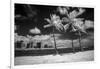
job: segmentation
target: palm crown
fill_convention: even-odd
[[[65,14],[65,9],[66,9],[66,13],[65,15],[68,17],[63,17],[62,20],[62,22],[66,22],[66,25],[64,25],[64,29],[66,30],[70,27],[71,27],[71,31],[75,31],[73,32],[78,31],[80,31],[84,33],[86,33],[84,26],[83,20],[85,19],[81,18],[77,18],[78,16],[85,12],[85,10],[81,8],[78,8],[78,11],[74,10],[68,14],[68,8],[67,10],[66,7],[64,10],[60,8],[59,10],[62,11],[60,10],[64,11],[64,12]],[[62,13],[62,12],[61,11],[61,13]]]
[[[44,28],[51,27],[52,26],[56,28],[56,29],[60,31],[64,29],[63,27],[62,20],[61,22],[60,17],[55,14],[51,14],[53,15],[50,15],[50,19],[46,18],[44,19],[50,24],[44,25]]]

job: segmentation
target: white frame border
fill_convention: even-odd
[[[67,0],[64,0],[64,2],[56,2],[56,1],[52,2],[50,0],[49,1],[48,0],[46,1],[46,0],[45,1],[39,1],[39,0],[37,0],[35,1],[35,0],[11,0],[11,5],[10,8],[11,8],[11,20],[10,21],[11,21],[11,33],[10,34],[11,34],[11,47],[10,48],[11,48],[11,51],[10,51],[10,66],[11,66],[11,69],[15,68],[15,69],[24,68],[24,69],[27,69],[28,68],[38,67],[38,65],[23,65],[21,66],[19,65],[19,66],[14,66],[14,5],[15,3],[20,3],[20,4],[40,4],[40,5],[55,5],[56,6],[57,5],[57,6],[90,7],[90,8],[94,8],[95,11],[96,6],[90,3],[90,2],[88,2],[86,4],[82,4],[81,5],[77,3],[73,3],[73,1],[69,1],[67,2]],[[44,67],[45,65],[49,65],[49,64],[43,64]],[[77,63],[80,64],[81,62]],[[88,62],[85,63],[88,64]],[[40,65],[42,65],[41,63]],[[55,64],[53,64],[55,66]],[[63,63],[60,63],[63,64]],[[73,63],[70,63],[73,64]],[[61,1],[61,0],[60,0]],[[66,1],[66,2],[65,2]],[[67,5],[66,4],[67,4]],[[64,63],[65,64],[65,63]],[[51,64],[50,64],[51,65]],[[68,64],[67,65],[68,65]]]

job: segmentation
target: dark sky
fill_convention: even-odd
[[[40,5],[36,5],[30,4],[32,5],[24,4],[15,4],[15,15],[21,15],[15,19],[15,24],[17,27],[17,31],[16,32],[20,35],[25,35],[30,34],[29,31],[31,29],[35,27],[37,27],[41,30],[42,34],[46,34],[52,30],[52,28],[49,28],[45,29],[44,30],[43,25],[47,24],[45,20],[43,19],[45,18],[49,18],[49,15],[52,13],[56,13],[56,14],[60,15],[56,12],[55,12],[57,7],[59,6],[54,6]],[[94,9],[92,8],[83,8],[86,9],[86,12],[84,13],[80,16],[78,16],[86,19],[86,20],[90,20],[94,21]]]

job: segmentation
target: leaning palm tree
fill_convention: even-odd
[[[71,31],[69,32],[78,32],[79,36],[79,42],[81,51],[83,51],[83,49],[81,45],[81,32],[86,33],[84,26],[83,20],[85,19],[81,18],[76,18],[83,13],[84,13],[85,10],[81,8],[78,8],[79,11],[73,10],[73,11],[68,13],[68,9],[66,9],[65,7],[64,12],[62,12],[60,13],[65,13],[66,17],[63,17],[62,20],[64,22],[66,22],[66,26],[65,24],[64,27],[65,31],[67,31],[67,29],[71,28]],[[75,51],[74,48],[73,43],[73,39],[72,42],[73,51]],[[58,10],[62,10],[62,11],[64,10],[61,8]],[[66,10],[65,12],[65,8]]]
[[[60,17],[55,14],[53,14],[51,15],[50,13],[50,19],[46,18],[44,19],[50,24],[44,25],[44,28],[51,27],[53,27],[53,32],[54,43],[56,54],[58,54],[58,53],[56,42],[55,36],[54,32],[55,33],[54,29],[56,28],[57,30],[61,31],[65,28],[63,28],[63,24],[61,22]]]
[[[71,32],[75,32],[78,33],[79,37],[79,44],[81,45],[79,45],[82,52],[83,50],[81,43],[81,33],[83,33],[87,34],[84,27],[83,21],[77,20],[77,19],[73,21],[70,25],[71,25],[71,30],[72,28]],[[65,25],[65,27],[66,27],[66,26]]]

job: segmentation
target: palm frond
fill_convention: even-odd
[[[62,31],[64,30],[63,24],[59,23],[61,24],[56,24],[55,26],[57,30]]]
[[[70,25],[69,23],[65,25],[64,26],[64,30],[66,30],[66,32]]]
[[[58,6],[57,11],[61,13],[60,14],[64,15],[68,13],[69,7],[59,7]]]
[[[78,9],[79,11],[77,15],[78,16],[84,13],[85,11],[85,9],[79,8]]]
[[[71,18],[75,18],[77,16],[78,12],[75,10],[73,10],[73,11],[69,13],[69,17]]]
[[[45,20],[49,23],[51,23],[51,20],[47,18],[43,19]]]
[[[46,24],[48,25],[44,25],[44,28],[51,27],[53,25],[51,24]]]
[[[75,18],[84,13],[85,11],[85,9],[79,8],[78,7],[79,12],[75,10],[73,10],[73,11],[69,13],[69,17],[71,18]]]
[[[62,22],[67,22],[68,24],[69,20],[67,17],[63,17],[62,20]]]
[[[84,25],[83,21],[75,21],[77,22],[73,23],[73,26],[79,31],[84,33],[88,33],[85,31],[85,23]]]
[[[75,32],[79,30],[75,27],[77,26],[71,25],[71,29],[72,27],[71,32]]]

